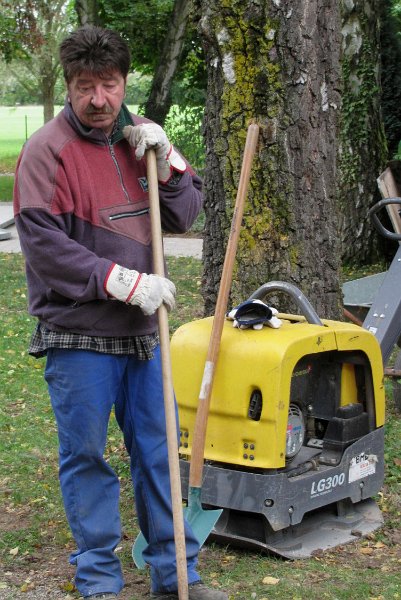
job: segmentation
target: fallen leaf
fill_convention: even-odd
[[[366,555],[372,555],[373,553],[373,548],[369,547],[364,547],[360,549],[360,553]]]
[[[280,579],[274,577],[268,576],[262,580],[262,582],[263,584],[268,585],[276,585],[279,583]]]
[[[65,592],[72,592],[76,590],[74,583],[68,581],[60,585],[60,588]]]
[[[226,556],[222,558],[221,562],[223,563],[227,563],[235,560],[237,558],[234,556],[228,555],[230,556]]]

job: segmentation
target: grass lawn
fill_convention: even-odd
[[[24,143],[43,123],[43,110],[42,106],[16,106],[14,107],[0,106],[0,121],[2,124],[0,131],[0,172],[13,172],[15,167],[16,160]],[[55,115],[62,108],[58,105],[55,109]]]
[[[14,107],[0,106],[0,121],[2,125],[0,129],[0,202],[8,202],[12,201],[12,195],[14,180],[13,175],[18,156],[26,139],[40,127],[43,123],[43,110],[42,106],[20,106]],[[59,106],[54,109],[56,113],[62,108]]]
[[[57,444],[55,424],[43,379],[44,359],[36,360],[27,355],[26,348],[35,321],[26,313],[27,296],[22,255],[0,254],[0,308],[2,316],[0,330],[0,501],[0,599],[22,598],[46,586],[54,590],[53,598],[78,599],[72,583],[73,570],[68,564],[68,556],[74,547],[63,513],[57,477]],[[386,479],[384,488],[378,499],[386,519],[383,529],[365,539],[312,558],[290,562],[248,551],[211,545],[206,545],[200,555],[200,569],[205,582],[227,589],[231,600],[393,600],[401,598],[401,535],[400,524],[401,506],[400,493],[401,473],[400,464],[401,417],[393,409],[389,382],[386,436]],[[119,598],[123,600],[141,600],[146,597],[149,582],[147,572],[138,572],[133,568],[130,551],[138,529],[133,511],[129,470],[120,434],[111,418],[107,456],[121,479],[121,506],[124,534],[119,550],[128,585]],[[168,258],[169,270],[178,288],[178,307],[169,318],[172,332],[181,324],[200,316],[202,303],[200,295],[201,262],[194,259]]]
[[[3,201],[9,202],[12,201],[13,191],[14,180],[14,176],[10,175],[0,175],[0,202]]]

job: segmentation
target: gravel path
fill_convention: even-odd
[[[75,595],[67,594],[59,589],[50,587],[35,587],[34,589],[23,592],[12,587],[4,589],[0,589],[0,600],[16,600],[20,599],[29,600],[76,600],[77,596]]]

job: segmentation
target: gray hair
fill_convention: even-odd
[[[74,77],[85,71],[100,77],[108,75],[118,70],[124,78],[127,76],[131,62],[130,50],[124,39],[116,32],[112,30],[90,25],[86,25],[79,28],[62,41],[60,45],[60,58],[66,82],[70,83]]]

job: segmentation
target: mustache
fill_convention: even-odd
[[[92,105],[89,105],[86,110],[85,112],[87,115],[96,114],[112,114],[113,111],[111,107],[107,106],[104,106],[100,108],[97,108]]]

